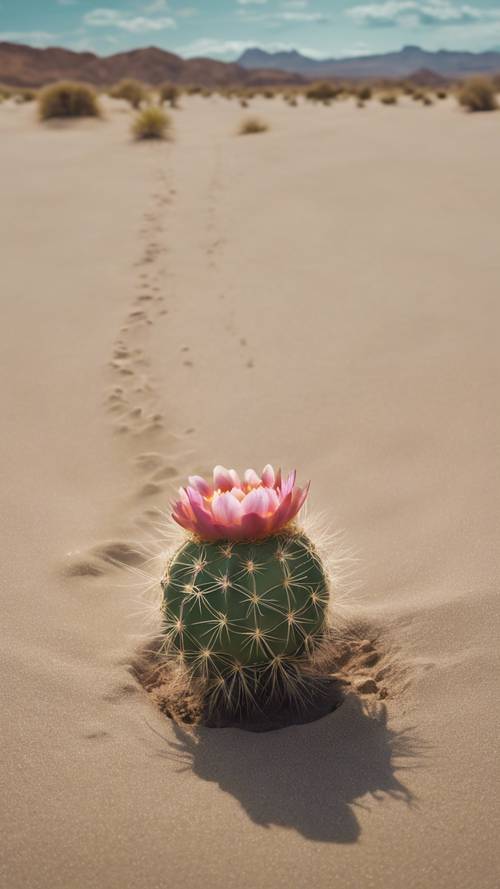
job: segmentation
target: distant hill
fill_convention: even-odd
[[[347,78],[404,78],[422,69],[446,79],[458,79],[474,74],[500,72],[500,51],[495,50],[481,53],[442,50],[434,52],[427,51],[415,46],[405,46],[402,50],[383,54],[337,59],[329,59],[319,60],[306,57],[296,51],[269,53],[257,48],[246,50],[238,60],[238,64],[250,70],[263,67],[276,69],[291,73],[298,73],[308,78],[334,77]]]
[[[96,86],[107,86],[125,77],[136,78],[153,86],[165,81],[187,85],[192,84],[208,87],[236,85],[262,85],[301,84],[304,79],[300,74],[270,69],[268,65],[261,69],[247,69],[236,63],[227,63],[208,58],[183,59],[177,55],[155,47],[144,48],[103,57],[87,52],[82,53],[60,48],[39,49],[20,44],[0,42],[0,83],[15,86],[36,87],[62,79],[73,79],[87,82]]]

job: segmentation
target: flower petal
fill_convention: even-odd
[[[272,465],[267,464],[264,468],[261,475],[262,483],[267,487],[272,488],[275,483],[275,474]]]
[[[200,494],[205,497],[209,497],[212,493],[212,489],[209,483],[205,479],[197,475],[189,476],[188,481],[189,481],[189,485],[199,491]]]
[[[296,470],[292,470],[294,471],[290,472],[285,482],[282,482],[281,491],[282,497],[285,497],[292,491],[295,484],[296,476]]]
[[[244,476],[244,480],[246,485],[253,488],[261,485],[261,479],[257,474],[254,469],[249,468],[245,471]]]
[[[267,495],[266,489],[261,487],[257,488],[253,488],[245,497],[241,504],[243,514],[255,513],[261,516],[266,516],[269,511],[269,501]]]
[[[236,497],[230,492],[226,492],[215,496],[212,502],[212,510],[214,517],[219,524],[226,525],[239,524],[242,513],[242,505]]]
[[[268,528],[268,523],[264,517],[254,513],[244,514],[242,518],[241,527],[242,539],[257,539],[266,535]]]
[[[220,465],[216,465],[213,471],[213,484],[214,490],[227,491],[231,489],[234,485],[234,483],[229,470]]]
[[[232,483],[233,487],[241,488],[241,483],[240,478],[238,474],[234,469],[230,469],[229,472],[230,477],[231,475]]]

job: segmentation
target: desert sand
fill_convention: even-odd
[[[245,138],[234,135],[244,113],[234,100],[192,97],[174,112],[174,140],[161,144],[133,144],[129,135],[131,112],[109,99],[104,120],[52,126],[38,124],[34,108],[6,102],[0,108],[2,291],[2,569],[2,884],[9,889],[155,889],[161,887],[330,887],[388,889],[494,889],[498,884],[498,471],[499,177],[500,114],[466,115],[450,99],[427,109],[413,103],[287,107],[281,100],[255,100],[251,107],[271,124],[269,132]],[[301,480],[312,479],[310,506],[356,555],[346,589],[333,592],[333,613],[348,613],[374,627],[405,675],[382,702],[350,694],[338,711],[316,722],[260,735],[230,728],[186,734],[155,708],[130,671],[160,573],[169,500],[191,471],[208,471],[216,463],[243,468],[268,462],[298,469]]]

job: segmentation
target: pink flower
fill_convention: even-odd
[[[292,520],[300,510],[308,494],[309,484],[303,489],[295,488],[296,471],[291,472],[284,481],[279,470],[276,474],[268,463],[260,476],[252,469],[245,470],[242,482],[236,472],[220,466],[214,468],[212,485],[200,476],[190,476],[188,487],[180,489],[180,498],[174,503],[172,516],[178,524],[207,541],[220,539],[243,540],[260,539],[276,533]]]

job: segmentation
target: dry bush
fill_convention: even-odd
[[[460,104],[470,112],[493,111],[498,107],[496,101],[495,90],[493,84],[489,79],[482,77],[476,77],[464,82],[458,93],[458,100]]]
[[[149,106],[139,112],[134,121],[132,127],[132,132],[136,139],[164,139],[171,127],[171,118],[159,106]]]
[[[323,102],[334,99],[342,92],[342,88],[326,81],[324,82],[316,82],[306,89],[305,93],[306,99],[313,101],[319,101]]]
[[[6,85],[0,84],[0,101],[10,98],[12,94],[12,89]]]
[[[36,90],[31,89],[27,88],[20,88],[15,90],[15,102],[18,104],[22,104],[27,103],[33,101],[37,98],[37,94]]]
[[[267,123],[258,117],[248,117],[242,121],[238,131],[239,135],[244,135],[261,133],[266,131],[270,128]]]
[[[87,85],[74,82],[66,82],[62,81],[45,87],[39,95],[39,115],[42,120],[54,118],[83,117],[97,117],[101,115],[95,91]]]
[[[364,102],[372,98],[372,89],[368,84],[363,84],[356,89],[355,94],[358,100]]]
[[[178,102],[180,91],[176,85],[169,83],[164,83],[159,88],[159,101],[162,106],[165,102],[169,103],[170,107],[174,108],[178,107]]]
[[[436,96],[439,100],[443,100],[447,98],[448,94],[446,90],[444,89],[438,89],[436,92]]]
[[[138,109],[143,101],[147,98],[148,93],[144,85],[138,81],[133,79],[124,79],[112,87],[108,94],[113,98],[118,99],[123,99],[129,102],[134,109]]]
[[[203,94],[203,89],[200,85],[192,84],[194,85],[189,85],[185,87],[185,91],[187,95],[192,95]]]
[[[430,96],[424,94],[422,97],[421,101],[423,106],[429,106],[433,105],[433,102]]]
[[[387,105],[393,105],[397,104],[398,99],[397,94],[393,93],[384,93],[380,95],[379,100],[382,104]]]
[[[240,106],[243,108],[247,108],[249,107],[249,103],[246,99],[242,98],[241,100],[240,98]]]

